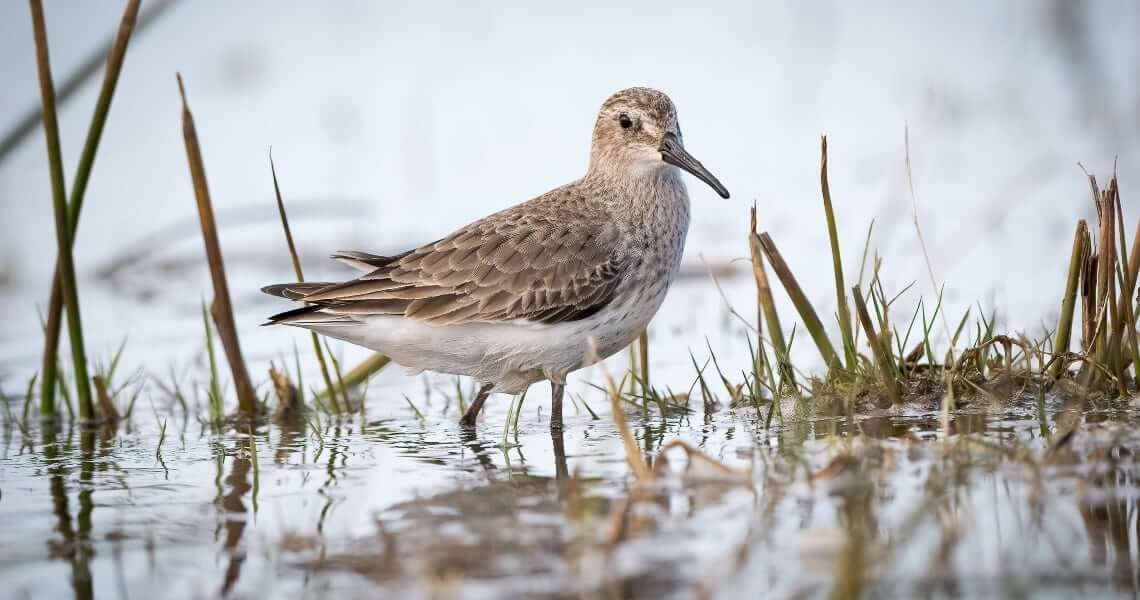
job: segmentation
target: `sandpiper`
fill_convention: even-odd
[[[630,344],[646,326],[660,306],[679,267],[689,223],[689,199],[680,168],[703,180],[725,199],[729,191],[684,148],[674,105],[664,93],[643,86],[617,91],[604,102],[594,125],[588,170],[582,178],[464,226],[444,238],[391,257],[344,250],[331,256],[365,273],[346,282],[278,284],[262,288],[269,294],[308,304],[270,317],[268,323],[298,326],[383,353],[405,367],[473,377],[482,385],[462,419],[463,426],[472,426],[489,393],[519,394],[533,383],[548,379],[552,385],[551,430],[561,430],[564,386],[569,373],[611,355]]]

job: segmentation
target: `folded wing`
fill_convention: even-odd
[[[322,321],[350,322],[359,315],[397,315],[438,324],[524,320],[546,323],[580,320],[596,313],[613,300],[629,266],[629,257],[619,250],[619,235],[616,225],[572,201],[548,203],[541,211],[524,204],[475,222],[438,241],[391,258],[354,252],[341,252],[333,257],[371,271],[356,279],[336,284],[285,284],[264,288],[267,293],[307,302],[310,306],[271,317],[270,322],[300,322],[317,317]]]

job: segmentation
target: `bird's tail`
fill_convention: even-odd
[[[290,283],[270,285],[261,288],[261,292],[274,296],[291,300],[301,300],[307,295],[334,284],[326,282],[301,282],[299,283]]]
[[[346,315],[323,312],[327,307],[319,304],[312,304],[270,316],[264,325],[270,325],[281,324],[308,327],[316,325],[343,324],[358,322],[350,316]],[[291,300],[302,300],[307,295],[334,284],[325,282],[300,283],[277,284],[263,287],[261,291],[270,295]]]

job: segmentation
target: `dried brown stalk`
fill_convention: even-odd
[[[209,193],[203,160],[193,118],[188,105],[182,78],[180,73],[177,78],[182,104],[182,125],[189,166],[193,182],[204,242],[214,290],[214,297],[210,309],[225,351],[238,397],[239,411],[251,415],[256,413],[256,398],[242,354],[236,328],[220,244],[218,240],[217,229]]]

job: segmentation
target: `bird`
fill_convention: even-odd
[[[538,381],[551,382],[551,432],[563,430],[562,403],[568,374],[617,353],[637,338],[660,307],[678,271],[690,221],[690,199],[681,171],[695,176],[727,200],[729,190],[685,149],[674,103],[665,93],[648,87],[632,87],[615,92],[603,102],[594,123],[587,171],[581,178],[466,225],[437,240],[395,255],[384,256],[358,251],[336,251],[331,257],[362,272],[348,281],[275,284],[261,288],[267,294],[303,303],[300,307],[270,316],[265,324],[297,326],[382,353],[396,363],[409,368],[470,377],[479,383],[478,393],[460,420],[461,427],[471,428],[490,393],[519,394]]]

